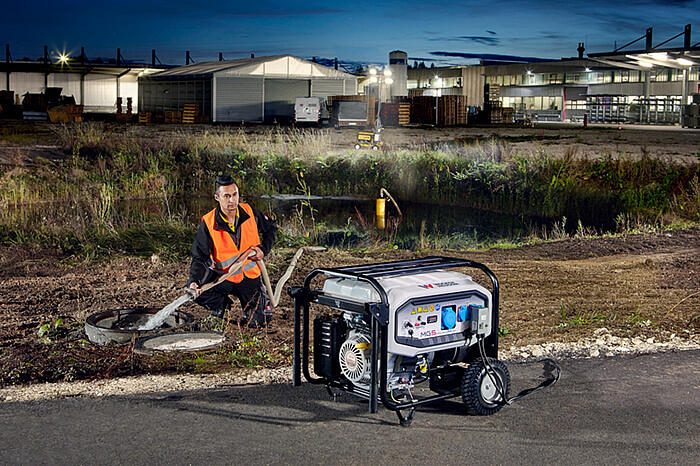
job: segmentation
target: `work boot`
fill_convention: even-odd
[[[251,328],[261,328],[268,327],[272,319],[272,307],[266,291],[264,287],[261,287],[261,295],[258,301],[258,305],[254,312],[250,322],[248,326]]]

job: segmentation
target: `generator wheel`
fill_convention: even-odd
[[[495,373],[487,374],[486,369],[482,361],[478,360],[471,363],[465,372],[462,379],[462,399],[466,407],[467,412],[474,415],[490,415],[494,414],[500,410],[504,403],[503,397],[501,393],[494,383],[492,377],[497,377],[502,387],[502,391],[506,398],[508,398],[510,383],[510,377],[509,372],[505,364],[498,360],[488,360]]]
[[[379,147],[375,145],[373,145],[372,148],[372,150],[376,150],[375,151],[379,149]]]
[[[361,148],[360,144],[355,144],[354,148],[356,149],[360,149]]]

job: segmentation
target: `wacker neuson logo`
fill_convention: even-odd
[[[417,285],[420,287],[428,289],[433,288],[439,288],[444,287],[455,286],[459,283],[451,281],[447,281],[449,282],[443,282],[431,284]]]

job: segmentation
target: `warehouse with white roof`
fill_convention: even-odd
[[[357,91],[357,76],[289,55],[273,56],[192,64],[145,76],[139,79],[139,111],[159,114],[168,111],[181,111],[185,104],[198,104],[200,114],[210,122],[261,122],[284,121],[292,119],[294,114],[294,104],[296,97],[324,97],[340,95],[355,95]]]

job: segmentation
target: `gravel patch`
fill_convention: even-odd
[[[607,328],[598,328],[591,337],[585,338],[572,343],[564,343],[556,342],[499,349],[499,355],[501,359],[512,361],[526,361],[547,357],[555,359],[573,359],[603,357],[610,357],[618,355],[637,355],[669,351],[690,350],[700,349],[700,335],[695,334],[685,339],[672,333],[666,341],[658,341],[653,337],[646,337],[642,336],[630,338],[612,335]]]
[[[282,383],[291,383],[292,372],[290,367],[274,369],[248,369],[216,374],[145,375],[106,380],[66,382],[37,384],[11,387],[0,389],[0,402],[36,401],[72,397],[103,397],[174,391],[218,388],[230,386]],[[666,341],[657,341],[652,337],[623,338],[613,335],[604,327],[595,331],[593,336],[571,343],[563,343],[557,342],[500,349],[500,358],[506,361],[521,362],[548,357],[556,359],[567,359],[609,357],[617,355],[636,355],[669,351],[692,350],[700,349],[700,335],[692,335],[686,339],[673,334]]]

